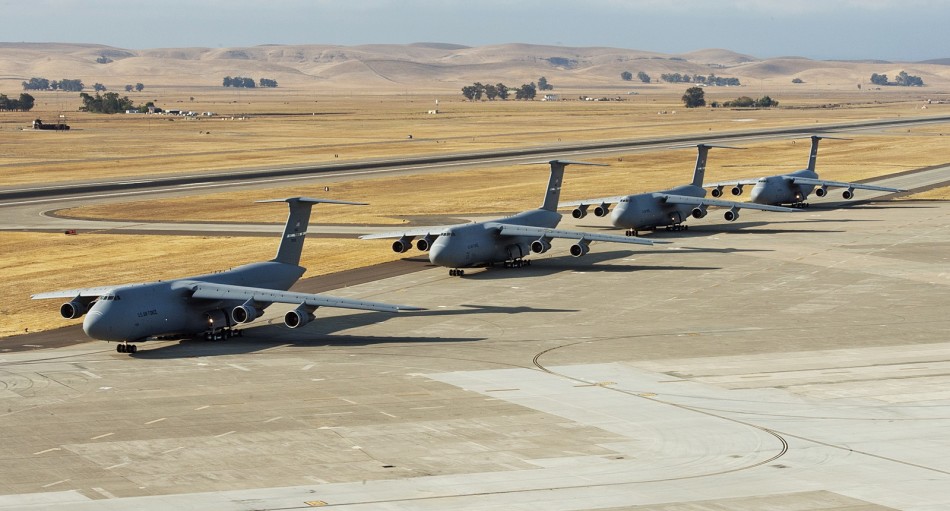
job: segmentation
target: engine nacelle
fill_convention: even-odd
[[[403,236],[391,244],[394,252],[399,253],[404,253],[409,250],[412,246],[412,241],[413,237],[409,236]]]
[[[713,188],[710,193],[712,197],[717,198],[721,197],[723,194],[723,189],[722,185],[717,187]]]
[[[263,309],[257,308],[247,304],[246,304],[232,308],[231,319],[236,323],[244,324],[252,322],[263,314]]]
[[[589,253],[589,240],[581,240],[575,244],[570,247],[570,254],[575,257],[580,257]]]
[[[303,306],[298,306],[298,307],[286,313],[284,317],[284,322],[287,327],[293,329],[301,327],[314,320],[315,316],[309,307]]]
[[[732,195],[737,196],[741,195],[743,192],[743,185],[735,185],[731,190]]]
[[[589,205],[583,204],[576,207],[572,212],[572,217],[576,219],[581,219],[587,216]]]
[[[604,217],[608,215],[610,210],[608,203],[603,203],[596,207],[594,211],[595,216],[600,217]]]
[[[820,198],[821,197],[825,197],[827,194],[827,187],[823,186],[816,189],[815,190],[815,195]]]
[[[426,236],[420,239],[416,243],[416,248],[419,250],[424,252],[429,250],[434,242],[438,236],[436,235],[427,234]]]
[[[533,253],[539,254],[547,252],[551,247],[550,241],[546,238],[541,238],[532,242],[530,248]]]
[[[739,211],[737,208],[733,208],[728,210],[724,213],[724,219],[730,222],[735,221],[739,216]]]
[[[699,219],[704,218],[708,213],[707,208],[704,204],[704,206],[698,206],[692,210],[691,215],[694,218]]]
[[[60,313],[63,318],[68,319],[75,319],[84,315],[88,310],[88,305],[82,302],[75,300],[62,304],[60,308]]]
[[[846,200],[850,200],[854,195],[853,189],[849,188],[842,193],[842,197]]]

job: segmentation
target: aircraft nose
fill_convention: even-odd
[[[452,247],[444,238],[441,237],[435,241],[429,251],[429,261],[436,265],[446,267],[456,267],[452,253],[453,252]]]
[[[750,200],[754,203],[765,204],[769,202],[767,197],[766,188],[762,186],[755,186],[750,193]]]
[[[626,223],[624,220],[629,206],[627,202],[622,202],[617,204],[611,212],[611,222],[614,227],[627,227]]]
[[[83,321],[83,330],[90,338],[102,340],[111,340],[113,330],[101,311],[92,310],[86,315]]]

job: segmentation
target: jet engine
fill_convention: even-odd
[[[827,192],[827,187],[823,186],[822,186],[818,188],[814,192],[817,197],[822,197],[826,196]]]
[[[431,247],[433,243],[438,236],[429,234],[426,235],[426,236],[420,239],[416,243],[416,248],[421,251],[428,251]]]
[[[721,197],[723,194],[723,189],[722,185],[717,187],[713,188],[710,193],[712,197],[717,198]]]
[[[236,323],[249,323],[261,316],[265,312],[261,309],[248,304],[244,304],[240,306],[234,307],[231,312],[231,319]]]
[[[546,238],[543,237],[537,240],[536,240],[531,243],[531,252],[538,254],[544,253],[550,249],[551,245],[550,241]]]
[[[853,189],[849,188],[842,193],[842,197],[846,200],[850,200],[854,195]]]
[[[575,244],[570,247],[570,254],[575,257],[580,257],[587,254],[589,251],[589,240],[580,240]]]
[[[595,216],[600,217],[604,217],[608,215],[610,210],[609,208],[609,204],[603,203],[596,207],[594,211]]]
[[[60,313],[63,318],[68,319],[75,319],[80,317],[86,313],[88,309],[88,305],[77,300],[75,300],[62,304],[60,308]]]
[[[293,329],[301,327],[315,319],[315,316],[309,307],[302,305],[284,314],[284,322],[287,327]]]
[[[409,250],[412,246],[412,241],[413,237],[409,236],[403,236],[397,240],[393,242],[392,247],[393,251],[397,253],[404,253]]]
[[[737,196],[741,195],[743,192],[743,185],[735,185],[731,190],[732,195]]]
[[[581,219],[587,216],[587,211],[590,205],[583,204],[576,207],[572,212],[572,217],[576,219]]]
[[[739,212],[738,208],[731,208],[724,213],[724,219],[730,222],[735,221],[739,216]]]
[[[703,205],[702,206],[698,206],[692,210],[691,215],[694,218],[699,219],[703,218],[707,215],[708,211],[707,210],[707,206]]]

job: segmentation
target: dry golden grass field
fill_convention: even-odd
[[[161,91],[159,106],[217,113],[214,117],[193,119],[132,115],[100,116],[75,112],[78,102],[52,93],[38,94],[38,108],[33,112],[0,114],[0,183],[7,185],[65,182],[108,177],[122,177],[487,150],[550,144],[721,132],[911,116],[948,115],[950,104],[927,104],[930,90],[807,93],[725,88],[707,91],[707,101],[770,94],[785,107],[772,110],[684,109],[679,99],[683,87],[659,87],[636,96],[618,96],[624,101],[465,102],[459,94],[318,96],[301,89],[233,92],[199,88]],[[548,173],[545,165],[500,167],[396,177],[331,181],[328,195],[321,185],[199,195],[183,198],[91,206],[59,213],[80,217],[167,221],[222,221],[281,222],[286,216],[285,205],[252,205],[256,199],[306,195],[370,202],[370,207],[318,206],[313,220],[318,223],[397,224],[412,216],[503,213],[537,206]],[[58,318],[58,300],[30,302],[30,293],[66,288],[156,280],[201,273],[272,257],[277,239],[265,237],[161,236],[94,234],[67,237],[60,234],[0,232],[0,337],[58,327],[71,323]],[[823,143],[818,163],[823,178],[854,180],[950,162],[950,124],[881,131]],[[652,190],[689,181],[696,149],[680,149],[590,159],[611,165],[603,168],[569,168],[561,198],[568,199]],[[712,150],[706,180],[749,177],[802,168],[807,161],[808,141],[788,140],[741,144],[745,151]],[[304,255],[309,276],[396,259],[385,242],[310,239]],[[35,117],[53,121],[63,111],[74,129],[66,133],[22,130]],[[928,198],[947,198],[947,189],[928,192]],[[428,114],[439,98],[439,114]]]

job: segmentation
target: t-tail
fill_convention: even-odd
[[[572,164],[598,166],[607,166],[604,164],[600,164],[576,161],[562,160],[549,160],[551,172],[543,202],[539,209],[551,211],[556,211],[558,205],[563,179],[564,171],[566,166]]]
[[[703,187],[704,177],[706,167],[707,157],[709,150],[712,146],[704,144],[697,144],[698,153],[696,163],[695,165],[693,179],[691,185],[698,187]]]
[[[312,206],[319,203],[343,204],[352,205],[365,205],[365,203],[303,197],[294,197],[283,199],[275,199],[256,201],[261,203],[276,202],[287,202],[289,206],[289,214],[276,257],[271,261],[294,265],[299,265],[305,237],[307,233]]]

